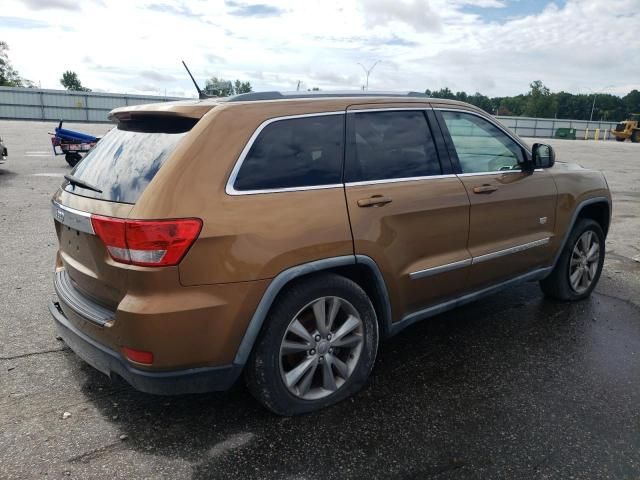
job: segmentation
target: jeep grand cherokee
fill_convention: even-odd
[[[110,113],[117,124],[70,174],[53,198],[52,210],[59,242],[54,279],[58,300],[49,306],[63,340],[83,359],[105,374],[121,376],[138,390],[164,395],[228,389],[242,373],[252,393],[270,410],[287,416],[332,405],[361,389],[373,367],[379,341],[418,321],[522,281],[538,280],[545,295],[563,300],[580,300],[591,294],[601,274],[612,200],[603,174],[555,161],[553,148],[538,143],[532,148],[485,112],[465,103],[402,94],[285,94],[268,92],[227,98],[124,107]]]

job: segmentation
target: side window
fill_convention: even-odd
[[[234,188],[239,191],[290,188],[327,185],[341,183],[342,170],[344,115],[325,115],[275,121],[265,127],[256,139],[243,162],[235,180]]]
[[[345,170],[345,181],[365,181],[438,175],[442,173],[435,146],[425,115],[422,111],[387,111],[389,112],[354,113],[350,131],[349,155]]]
[[[478,173],[520,169],[519,164],[523,159],[522,148],[501,130],[488,121],[474,115],[465,113],[443,111],[442,115],[455,147],[459,160],[462,173]]]

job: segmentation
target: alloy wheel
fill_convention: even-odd
[[[571,287],[577,294],[581,294],[588,290],[595,278],[598,268],[600,257],[600,244],[597,234],[591,230],[586,230],[578,239],[573,248],[570,260],[569,271],[569,278]]]
[[[280,348],[280,371],[282,380],[290,393],[303,400],[316,400],[329,396],[341,388],[350,377],[358,363],[363,349],[364,333],[364,325],[359,313],[349,302],[342,298],[333,296],[326,296],[314,300],[301,309],[291,321],[282,340]]]

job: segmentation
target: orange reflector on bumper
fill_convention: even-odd
[[[138,350],[128,347],[122,347],[122,351],[126,358],[131,361],[137,363],[141,364],[150,365],[153,363],[153,353],[145,351]]]

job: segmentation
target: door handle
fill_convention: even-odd
[[[359,207],[380,207],[392,202],[392,199],[381,195],[375,195],[365,199],[358,199],[357,203]]]
[[[498,190],[497,186],[485,184],[485,185],[480,186],[476,187],[473,188],[473,192],[477,194],[486,194],[494,192]]]

